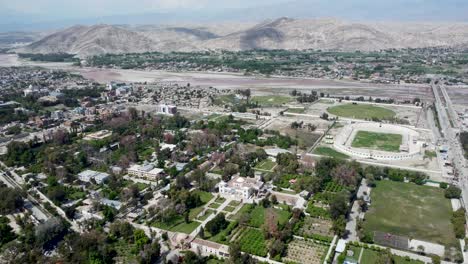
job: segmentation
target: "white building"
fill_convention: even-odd
[[[90,182],[92,178],[98,184],[100,184],[104,182],[110,175],[106,173],[94,171],[92,170],[86,170],[78,174],[78,177],[80,181],[85,182]]]
[[[146,164],[142,165],[134,164],[127,170],[129,175],[135,177],[140,178],[151,181],[157,181],[159,177],[163,175],[164,170],[160,168],[155,168],[153,164]]]
[[[162,104],[157,106],[157,113],[161,114],[174,115],[177,113],[177,107],[173,105],[170,105]]]
[[[253,198],[262,188],[264,183],[258,178],[248,178],[237,176],[233,178],[228,182],[222,181],[219,185],[219,192],[222,197],[231,198],[237,200],[241,200],[246,201]]]
[[[214,242],[195,238],[194,240],[190,242],[190,249],[196,253],[197,253],[203,256],[207,256],[214,255],[218,257],[223,258],[229,257],[229,247],[225,245],[216,243]]]

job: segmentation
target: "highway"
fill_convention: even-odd
[[[466,159],[464,157],[462,147],[458,137],[458,131],[457,127],[460,127],[458,117],[454,109],[450,98],[443,84],[437,85],[433,82],[432,87],[436,101],[435,105],[437,109],[439,121],[442,129],[442,136],[439,140],[439,144],[448,146],[449,151],[448,154],[448,159],[452,161],[452,165],[454,170],[455,182],[462,190],[462,199],[465,209],[468,204],[468,171]],[[446,105],[443,104],[442,99],[444,100]],[[440,88],[441,93],[438,92]]]

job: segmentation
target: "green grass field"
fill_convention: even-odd
[[[369,210],[365,215],[364,228],[367,232],[379,231],[441,244],[459,246],[453,230],[453,226],[450,219],[452,214],[452,209],[450,201],[444,197],[444,191],[438,188],[384,180],[377,182],[377,186],[372,189],[371,196],[372,203]]]
[[[393,152],[400,152],[400,146],[402,143],[402,135],[398,134],[394,134],[380,133],[365,131],[358,131],[352,143],[352,147],[359,148],[364,148],[378,150]]]
[[[352,118],[359,119],[370,119],[374,118],[381,119],[386,119],[393,118],[396,114],[395,112],[389,109],[381,107],[365,104],[344,104],[328,108],[327,111],[331,114],[342,117]]]
[[[276,164],[275,162],[269,159],[266,159],[266,160],[259,162],[255,167],[255,169],[268,171],[272,171]]]
[[[328,147],[318,147],[314,150],[314,154],[326,156],[336,158],[344,159],[348,159],[349,157],[348,155],[344,154],[333,149]]]
[[[251,102],[259,102],[257,103],[261,106],[279,106],[288,103],[292,101],[292,98],[288,96],[283,96],[273,95],[271,96],[255,96],[251,98]]]
[[[200,223],[196,221],[191,221],[193,222],[186,223],[184,222],[177,225],[171,228],[170,231],[177,232],[179,232],[189,234],[195,230],[200,224]]]
[[[200,197],[201,201],[205,204],[209,202],[213,197],[213,195],[211,193],[198,190],[194,191],[194,192],[200,195]]]
[[[256,206],[251,213],[251,218],[249,222],[249,225],[253,227],[260,227],[264,224],[265,220],[265,213],[266,209],[260,206]],[[292,214],[284,210],[274,209],[273,209],[276,214],[277,212],[278,219],[278,223],[281,224],[285,224],[290,219],[291,215]]]

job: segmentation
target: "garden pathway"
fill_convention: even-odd
[[[190,236],[195,237],[197,236],[202,226],[204,228],[206,224],[210,221],[226,207],[232,200],[231,198],[226,198],[226,200],[217,208],[216,209],[210,208],[212,210],[216,212],[212,214],[209,217],[202,221],[200,225],[190,234]],[[208,206],[213,200],[213,199],[207,204]],[[218,197],[214,197],[215,201],[217,198]]]

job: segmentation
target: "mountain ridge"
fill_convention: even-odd
[[[416,23],[352,22],[334,19],[294,19],[282,17],[277,19],[264,21],[257,24],[243,24],[227,26],[223,29],[222,25],[188,26],[179,25],[157,26],[121,26],[100,24],[91,26],[78,25],[56,32],[26,46],[15,50],[20,53],[65,53],[76,54],[81,57],[107,53],[133,53],[153,51],[169,52],[178,51],[229,50],[234,51],[256,49],[295,49],[299,50],[310,49],[349,51],[372,51],[393,48],[418,48],[440,46],[451,47],[464,45],[468,43],[468,24],[462,23]]]

